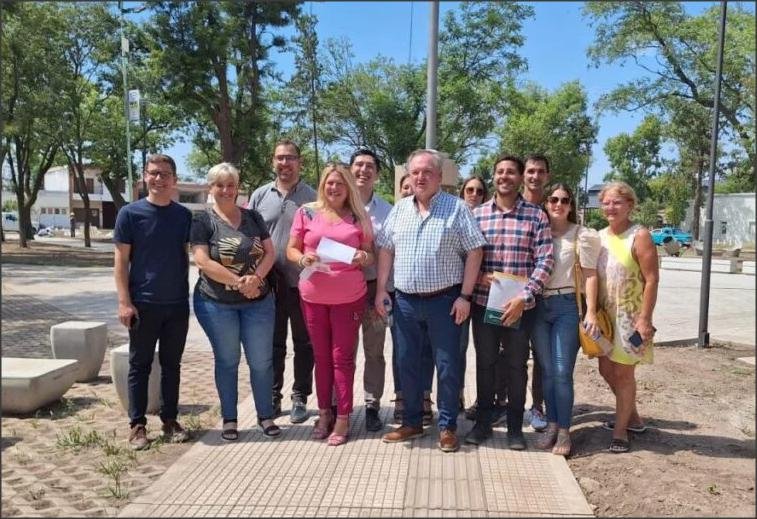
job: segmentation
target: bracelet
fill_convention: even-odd
[[[298,265],[301,267],[305,267],[304,263],[305,257],[304,253],[298,260]]]

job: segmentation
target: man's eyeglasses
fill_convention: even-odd
[[[172,177],[173,173],[172,172],[162,171],[152,171],[148,170],[144,172],[146,176],[156,177],[164,179],[168,179]]]
[[[572,198],[568,197],[563,197],[551,196],[547,198],[547,200],[550,204],[556,204],[559,202],[563,205],[569,205]]]
[[[299,160],[299,156],[293,155],[277,155],[274,157],[276,161],[282,163],[286,161],[293,162]]]
[[[484,195],[484,189],[480,188],[476,188],[474,187],[470,186],[465,188],[465,193],[468,194]]]

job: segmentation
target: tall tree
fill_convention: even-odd
[[[668,100],[676,98],[688,100],[710,110],[714,105],[713,81],[715,76],[719,6],[714,6],[698,16],[687,14],[680,2],[632,1],[586,2],[584,12],[595,29],[595,39],[587,53],[597,67],[603,63],[635,63],[646,75],[621,85],[601,99],[601,105],[614,110],[664,111]],[[720,111],[724,120],[724,130],[732,135],[735,144],[741,147],[753,163],[755,139],[755,31],[755,14],[737,5],[729,7],[725,41]]]
[[[2,124],[2,139],[0,143],[0,164],[7,162],[11,187],[15,194],[19,215],[20,247],[28,247],[28,239],[32,237],[31,210],[43,185],[44,175],[54,164],[59,148],[56,130],[61,125],[55,105],[61,86],[61,72],[66,63],[62,60],[64,44],[62,35],[66,25],[58,15],[58,8],[55,4],[39,3],[0,4],[0,29],[2,33],[0,40],[0,97],[0,120]],[[44,64],[44,69],[40,69],[40,64]]]
[[[469,2],[448,13],[443,22],[440,36],[439,89],[438,116],[439,126],[437,148],[448,153],[453,160],[464,162],[476,154],[487,143],[506,108],[504,91],[514,82],[515,75],[525,69],[525,61],[517,52],[523,41],[522,22],[534,13],[532,8],[516,2]],[[391,169],[395,164],[404,162],[409,152],[422,145],[426,127],[426,63],[401,65],[381,56],[365,64],[354,65],[349,43],[331,40],[326,45],[325,87],[323,102],[326,131],[325,138],[348,146],[367,145],[377,150]]]
[[[241,166],[243,175],[266,167],[269,152],[267,134],[270,118],[263,100],[265,80],[278,76],[270,52],[285,47],[285,39],[276,32],[290,24],[299,11],[298,2],[258,2],[250,1],[190,2],[172,1],[150,1],[153,14],[146,28],[149,40],[151,66],[162,73],[162,85],[167,98],[182,109],[194,126],[194,134],[201,139],[194,144],[207,145],[211,135],[220,144],[219,159]],[[205,149],[204,154],[210,154],[211,150]]]
[[[112,66],[117,21],[103,4],[90,4],[83,6],[64,6],[60,13],[66,24],[66,45],[64,51],[66,64],[63,73],[65,79],[59,101],[64,123],[59,134],[60,146],[75,180],[73,184],[84,205],[84,247],[91,247],[90,216],[90,199],[86,181],[86,169],[92,166],[91,151],[94,140],[100,135],[92,131],[102,124],[106,113],[106,105],[109,95],[105,90],[103,77],[107,69]]]
[[[322,157],[319,156],[319,128],[323,123],[320,106],[323,88],[323,65],[318,58],[318,38],[316,29],[317,23],[316,17],[309,15],[299,15],[294,23],[298,34],[293,38],[295,54],[295,71],[283,92],[285,98],[281,100],[285,108],[287,117],[300,132],[307,136],[312,145],[314,156],[314,170],[319,170]],[[299,142],[306,142],[300,138]]]
[[[645,200],[649,194],[648,181],[658,174],[662,165],[660,154],[662,143],[662,122],[656,116],[647,116],[635,130],[632,134],[622,133],[607,140],[604,147],[604,151],[610,163],[611,171],[605,176],[605,180],[620,180],[629,184],[635,191],[640,200]]]
[[[438,148],[446,152],[455,160],[463,162],[476,152],[490,135],[506,111],[505,94],[514,81],[516,76],[527,69],[526,60],[517,53],[524,42],[522,31],[524,21],[534,15],[534,8],[517,2],[461,2],[459,10],[447,11],[439,39],[439,137]]]
[[[588,100],[585,90],[577,80],[562,85],[551,93],[532,83],[521,90],[511,89],[509,96],[509,113],[504,124],[497,132],[500,139],[499,149],[523,156],[533,153],[543,154],[549,158],[553,179],[575,187],[579,183],[589,163],[592,144],[596,141],[597,127],[588,114]]]

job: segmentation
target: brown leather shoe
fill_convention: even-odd
[[[448,429],[443,429],[440,434],[440,439],[438,445],[440,449],[444,452],[456,452],[459,448],[459,442],[457,437],[456,432]]]
[[[417,428],[403,425],[397,429],[382,436],[382,441],[386,443],[393,443],[402,442],[423,436],[424,435],[424,431],[422,427]]]

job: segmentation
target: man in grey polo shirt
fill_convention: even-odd
[[[275,180],[256,189],[251,196],[248,207],[259,212],[267,224],[276,252],[276,262],[273,270],[276,281],[276,312],[273,345],[274,382],[273,387],[274,416],[280,415],[286,352],[287,321],[291,322],[294,350],[294,382],[292,390],[292,408],[289,419],[293,423],[303,423],[308,417],[306,405],[307,398],[312,392],[312,376],[314,364],[312,345],[309,338],[301,311],[298,284],[300,268],[286,259],[286,249],[294,213],[302,205],[316,200],[316,191],[300,180],[301,157],[299,147],[292,141],[284,139],[276,143],[273,159],[273,166],[276,176]]]
[[[365,357],[363,381],[366,410],[366,430],[377,431],[382,428],[382,422],[379,416],[380,402],[384,388],[386,363],[383,352],[386,333],[384,321],[377,313],[374,308],[377,272],[375,266],[364,267],[368,291],[366,298],[367,306],[362,319],[363,348]],[[379,176],[380,161],[373,150],[361,148],[354,152],[350,159],[350,170],[354,177],[363,203],[370,218],[375,236],[381,231],[383,224],[393,207],[374,192],[374,185]],[[393,291],[391,281],[387,281],[387,291]]]

